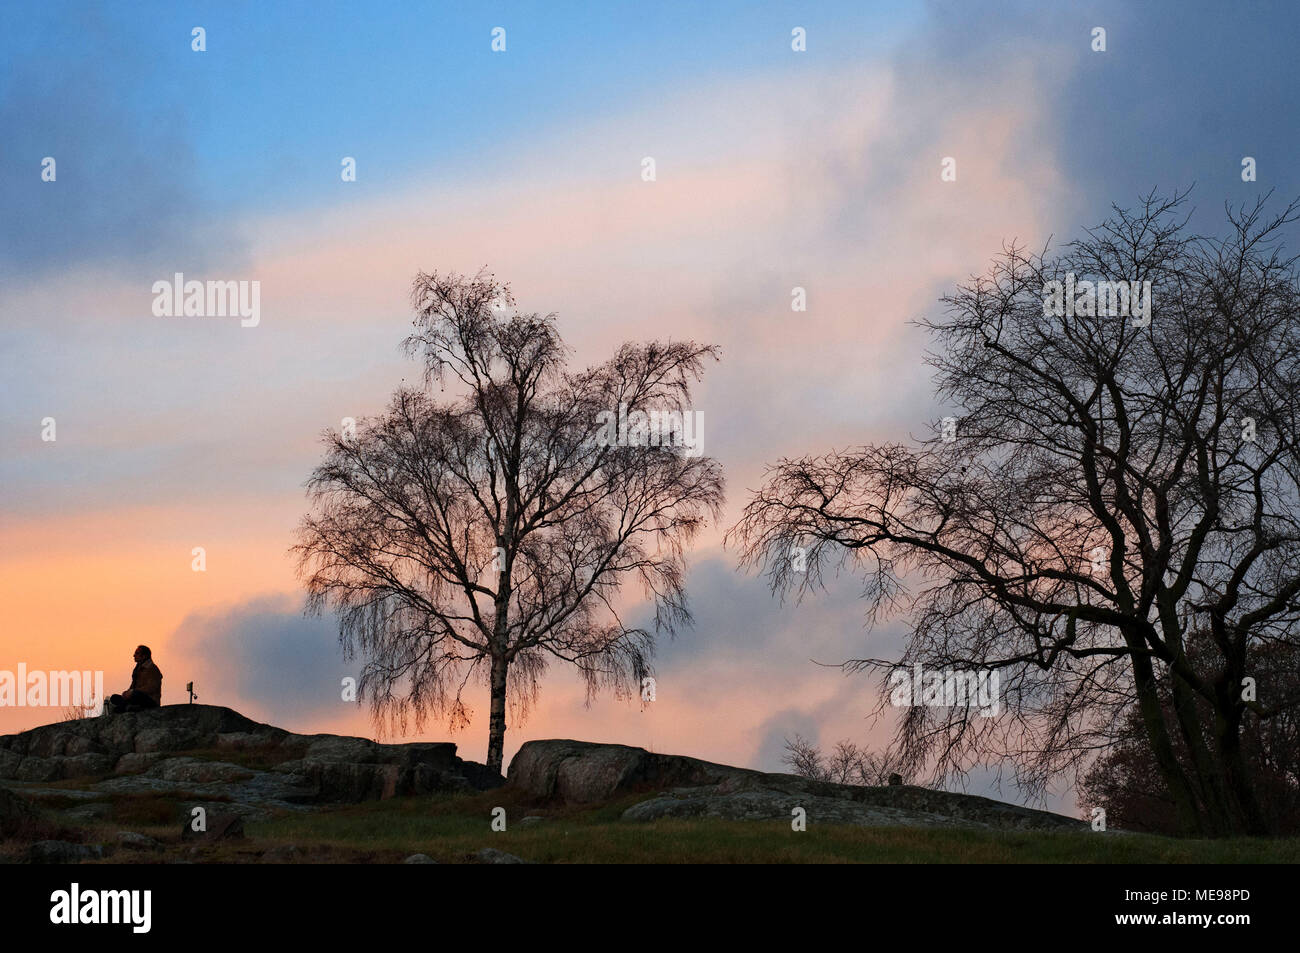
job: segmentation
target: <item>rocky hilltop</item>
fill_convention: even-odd
[[[347,803],[401,796],[487,789],[505,782],[479,764],[458,759],[454,743],[381,744],[362,738],[325,734],[303,735],[251,720],[229,708],[197,704],[166,706],[146,711],[61,722],[0,738],[0,781],[47,782],[102,776],[84,794],[151,794],[185,800],[189,806],[219,799],[222,810],[253,819],[265,818],[275,809],[292,810],[309,805]],[[60,798],[69,796],[66,789],[58,789]],[[27,789],[39,799],[43,791]]]
[[[580,816],[589,809],[619,802],[616,826],[682,818],[789,822],[802,811],[807,824],[1057,832],[1087,830],[1083,821],[983,798],[905,785],[866,787],[819,782],[787,774],[767,773],[621,745],[564,740],[527,741],[511,761],[507,779],[458,756],[453,743],[381,744],[362,738],[323,734],[297,734],[249,719],[226,707],[177,704],[144,712],[67,721],[0,738],[0,835],[14,843],[0,858],[50,862],[108,859],[121,850],[151,851],[155,857],[224,859],[208,852],[214,842],[267,843],[260,837],[244,841],[244,822],[279,824],[291,817],[307,818],[318,839],[330,837],[332,808],[396,798],[429,799],[430,813],[457,811],[477,819],[505,804],[524,830],[552,818]],[[263,862],[303,860],[295,846],[244,847],[234,856]],[[200,805],[213,822],[196,847],[188,821]],[[519,862],[517,858],[493,848],[466,855],[473,862]],[[142,821],[153,835],[115,828]]]

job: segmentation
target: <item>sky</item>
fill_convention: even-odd
[[[1284,3],[859,3],[455,4],[230,3],[46,4],[8,12],[0,43],[0,589],[0,669],[104,669],[111,691],[127,687],[134,645],[151,644],[173,703],[192,680],[200,698],[291,729],[376,736],[365,710],[340,699],[340,680],[360,667],[340,654],[333,619],[306,617],[289,550],[323,429],[381,410],[393,389],[421,374],[397,349],[411,319],[407,293],[416,270],[491,271],[510,282],[521,309],[555,313],[578,366],[602,361],[623,341],[686,337],[722,347],[696,394],[708,452],[723,464],[729,487],[724,516],[693,548],[687,586],[697,624],[658,649],[656,702],[591,701],[574,674],[552,667],[529,719],[508,726],[506,758],[528,739],[574,736],[779,771],[784,740],[798,733],[827,747],[843,737],[877,750],[890,739],[867,683],[827,663],[899,652],[907,620],[866,627],[859,581],[846,577],[797,605],[776,600],[721,542],[767,465],[781,458],[921,434],[938,415],[915,319],[940,313],[939,298],[987,267],[1006,241],[1063,242],[1144,193],[1193,187],[1194,225],[1220,226],[1224,204],[1300,195],[1293,54],[1300,37],[1300,13]],[[260,281],[261,318],[155,316],[152,285],[179,272],[191,279]],[[453,735],[436,722],[416,738],[455,740],[466,758],[486,754],[486,689],[475,690],[472,726]],[[48,710],[0,708],[0,732],[50,721]],[[1020,794],[977,769],[967,789],[1020,802]],[[1047,805],[1072,811],[1074,794],[1063,783]],[[807,311],[791,311],[793,288],[806,289]],[[1256,159],[1257,180],[1242,181],[1242,158]],[[956,181],[940,179],[944,158],[956,159]],[[1106,29],[1106,50],[1094,51],[1094,27]],[[194,547],[204,548],[206,571],[193,571]],[[792,50],[793,29],[805,30],[806,50]]]

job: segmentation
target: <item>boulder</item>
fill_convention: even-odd
[[[185,801],[212,802],[232,801],[254,806],[251,811],[237,811],[245,816],[260,819],[270,816],[271,809],[294,811],[318,800],[319,790],[306,778],[299,775],[252,770],[238,766],[183,757],[161,761],[142,774],[122,775],[96,783],[93,789],[101,795],[146,794]]]
[[[383,759],[380,745],[367,739],[347,736],[321,735],[308,737],[310,741],[303,758],[321,762],[344,763],[375,763]]]
[[[1079,830],[1088,826],[1079,820],[984,798],[905,785],[861,786],[830,783],[786,774],[766,773],[619,745],[604,745],[566,740],[525,742],[510,764],[508,784],[525,795],[577,804],[594,803],[642,791],[657,795],[627,808],[621,818],[632,822],[674,817],[706,817],[737,820],[791,820],[794,808],[803,808],[809,823],[859,824],[865,826],[960,827],[1005,830]]]
[[[187,818],[182,827],[181,834],[182,840],[208,844],[224,840],[244,838],[244,824],[242,816],[235,813],[215,813],[208,811],[206,817],[206,831],[194,831],[191,818]]]
[[[564,740],[527,741],[511,761],[507,776],[510,787],[537,798],[557,798],[572,804],[596,803],[630,792],[678,786],[716,784],[754,772],[686,757],[656,754],[635,747]]]
[[[0,777],[22,777],[25,773],[32,780],[54,780],[55,776],[35,778],[50,771],[42,763],[88,755],[102,755],[115,762],[128,753],[170,752],[215,746],[219,734],[234,732],[251,732],[263,727],[228,708],[202,705],[171,705],[143,711],[74,720],[41,726],[15,735],[0,736],[0,749],[8,753],[0,758]],[[100,769],[100,760],[72,764],[72,770]]]
[[[394,764],[305,761],[296,763],[295,771],[315,785],[317,800],[329,802],[354,803],[369,800],[381,800],[396,796],[399,792],[399,781],[403,780],[402,769]]]
[[[121,756],[115,764],[114,769],[115,773],[120,775],[144,773],[159,762],[167,758],[167,754],[162,752],[142,753],[130,752]]]
[[[95,785],[100,794],[145,794],[189,800],[232,803],[232,810],[250,819],[315,803],[348,803],[399,796],[486,789],[504,784],[504,778],[480,765],[457,758],[455,743],[382,744],[362,738],[326,734],[300,735],[253,721],[226,707],[199,705],[173,705],[151,710],[57,723],[0,738],[0,779],[42,782],[117,774]],[[257,754],[256,763],[275,766],[270,772],[234,763],[244,751]],[[214,749],[232,752],[228,761],[183,754],[197,749],[206,755]]]
[[[163,849],[162,844],[150,837],[135,832],[121,831],[115,837],[121,846],[129,850],[158,852]]]
[[[417,853],[409,856],[402,862],[405,864],[434,864],[438,862],[427,855],[422,853]]]
[[[55,730],[39,734],[33,739],[26,752],[27,756],[36,756],[45,758],[74,756],[97,752],[102,753],[102,749],[93,737],[67,730],[59,730],[69,723],[53,726]]]
[[[295,753],[303,746],[298,744],[302,736],[294,735],[284,730],[268,725],[259,725],[255,730],[220,732],[215,736],[215,747],[235,751],[256,751],[272,749]]]
[[[35,756],[27,756],[22,759],[12,777],[18,781],[43,782],[58,780],[64,776],[60,759]]]
[[[458,760],[458,768],[460,775],[465,778],[472,790],[483,791],[492,790],[503,786],[507,783],[505,776],[483,764],[475,762]]]
[[[101,753],[84,753],[50,760],[55,760],[58,764],[61,778],[75,778],[112,774],[117,759],[113,756]]]
[[[162,727],[140,729],[134,736],[135,753],[172,752],[190,749],[200,746],[200,742],[180,727],[162,726]]]
[[[485,848],[476,852],[473,856],[473,860],[478,863],[489,864],[524,864],[529,862],[514,855],[492,848]]]
[[[321,735],[306,737],[307,745],[302,758],[277,765],[275,771],[299,774],[317,787],[319,801],[351,803],[367,800],[385,799],[396,796],[449,791],[469,791],[475,789],[464,773],[467,763],[455,756],[456,746],[451,743],[416,743],[386,745],[355,737]]]
[[[252,778],[258,773],[234,763],[207,761],[186,756],[164,759],[148,770],[151,776],[170,781],[197,782],[205,783],[243,781]]]

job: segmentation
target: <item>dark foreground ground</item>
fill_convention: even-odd
[[[197,846],[182,840],[175,819],[179,806],[166,799],[142,795],[114,798],[101,821],[63,826],[61,805],[45,796],[50,827],[31,832],[40,839],[70,837],[87,844],[104,844],[104,858],[83,860],[91,864],[122,863],[400,863],[417,853],[439,863],[482,863],[486,847],[535,863],[1085,863],[1095,864],[1252,863],[1300,863],[1300,839],[1183,840],[1143,835],[1084,832],[1018,832],[815,824],[798,833],[785,821],[743,821],[712,819],[665,819],[631,826],[619,818],[639,797],[633,796],[592,809],[564,807],[544,810],[517,801],[504,790],[471,795],[390,799],[245,823],[244,836]],[[33,840],[28,836],[0,847],[0,862],[24,863]],[[123,831],[143,835],[156,845],[125,846],[119,836]],[[507,831],[492,831],[493,808],[505,807]],[[82,803],[73,794],[64,806],[73,810]]]

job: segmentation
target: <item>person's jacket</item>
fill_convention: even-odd
[[[133,671],[131,687],[132,692],[138,692],[151,698],[158,704],[161,700],[161,693],[162,673],[151,659],[146,659],[136,665]]]

